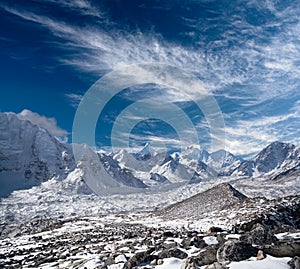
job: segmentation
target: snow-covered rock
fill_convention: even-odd
[[[252,159],[251,160],[242,162],[240,166],[239,166],[234,173],[236,175],[243,175],[251,177],[260,177],[264,176],[269,178],[274,179],[282,174],[284,174],[300,169],[300,149],[289,143],[285,143],[276,141],[267,146]]]
[[[7,195],[13,190],[32,187],[55,176],[61,179],[65,178],[75,167],[75,162],[72,153],[70,145],[64,144],[60,142],[46,130],[34,125],[29,121],[21,119],[14,113],[0,113],[0,197]]]
[[[139,160],[145,161],[149,159],[150,157],[151,159],[151,151],[150,144],[148,141],[143,148],[142,149],[142,150],[137,153],[134,154],[135,157]]]

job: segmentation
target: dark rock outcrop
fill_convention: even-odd
[[[249,258],[253,256],[256,256],[258,250],[249,243],[235,240],[230,240],[226,242],[225,243],[225,244],[220,247],[217,252],[217,259],[219,263],[230,261],[241,261]]]

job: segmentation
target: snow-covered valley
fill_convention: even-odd
[[[167,153],[154,152],[149,143],[138,152],[129,152],[124,149],[114,153],[95,152],[86,146],[79,146],[83,153],[80,161],[76,163],[71,150],[71,145],[61,143],[45,130],[10,113],[1,113],[0,168],[1,199],[0,204],[0,266],[7,268],[158,268],[260,268],[289,268],[288,262],[294,257],[299,256],[299,241],[300,169],[300,149],[292,144],[277,142],[272,143],[250,160],[243,160],[224,150],[211,153],[198,148],[190,147],[183,152]],[[263,237],[263,243],[252,242],[249,236],[260,224],[263,228],[258,237]],[[274,239],[268,242],[268,236],[284,232],[286,236],[278,241]],[[236,251],[233,259],[224,249],[227,245]],[[267,257],[259,261],[255,258],[260,249]],[[101,189],[101,195],[95,195],[94,186]],[[101,179],[103,171],[110,176]],[[252,255],[242,256],[244,252]]]

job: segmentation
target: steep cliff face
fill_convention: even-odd
[[[55,176],[61,179],[65,178],[69,172],[75,168],[75,164],[70,145],[66,145],[61,143],[47,131],[37,126],[26,120],[20,119],[15,113],[0,113],[0,196],[7,195],[15,189],[26,188],[39,184]]]

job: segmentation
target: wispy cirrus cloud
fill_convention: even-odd
[[[72,107],[77,108],[83,97],[83,95],[79,94],[71,93],[67,93],[69,94],[65,94],[65,96],[69,101]]]
[[[280,140],[286,142],[296,143],[296,144],[300,143],[300,132],[298,127],[300,124],[300,115],[299,110],[292,108],[289,114],[274,116],[262,116],[256,119],[242,120],[238,120],[227,125],[226,130],[226,144],[227,150],[237,155],[253,156],[268,144],[275,141]]]
[[[288,86],[283,90],[281,85],[276,85],[285,73],[295,79],[299,73],[296,60],[299,53],[296,45],[300,35],[295,29],[299,28],[297,22],[283,23],[275,27],[281,30],[276,32],[266,41],[264,36],[266,29],[271,26],[267,23],[257,26],[249,23],[243,13],[239,15],[221,14],[229,27],[222,34],[222,39],[206,43],[201,43],[203,25],[196,20],[188,25],[196,32],[199,32],[199,40],[194,43],[200,42],[198,47],[185,47],[175,43],[171,43],[155,32],[144,33],[139,30],[128,32],[114,28],[108,32],[93,25],[81,27],[51,17],[36,14],[27,10],[12,8],[4,6],[7,11],[26,20],[35,22],[47,28],[55,35],[68,41],[67,46],[77,48],[79,55],[60,60],[65,64],[76,66],[79,69],[96,72],[110,70],[135,63],[148,62],[158,62],[173,65],[196,74],[204,80],[206,86],[212,91],[221,90],[225,85],[240,84],[249,85],[250,89],[256,88],[255,93],[261,97],[266,98],[288,91]],[[87,1],[68,1],[64,0],[57,3],[59,5],[82,8],[94,10],[93,6]],[[284,11],[273,10],[277,17],[296,17],[296,10],[288,9]],[[266,89],[272,85],[273,89],[265,95]],[[211,28],[220,26],[212,24]],[[285,12],[284,16],[280,14]],[[271,9],[268,5],[266,8]]]
[[[94,5],[89,1],[87,0],[36,0],[39,2],[43,4],[51,4],[72,10],[79,13],[83,15],[94,16],[94,17],[103,18],[104,16],[103,12],[102,12]]]
[[[266,113],[268,100],[279,100],[284,97],[289,98],[299,98],[298,92],[300,85],[300,61],[300,25],[299,16],[300,8],[296,1],[286,5],[272,0],[263,2],[255,0],[249,1],[243,5],[233,4],[230,8],[211,11],[213,16],[209,18],[195,18],[182,17],[182,22],[188,29],[180,35],[190,37],[191,44],[187,46],[175,41],[170,41],[155,30],[144,32],[138,29],[125,30],[118,27],[106,14],[89,1],[83,0],[72,1],[64,0],[44,0],[61,8],[68,8],[82,15],[98,17],[107,24],[111,24],[109,31],[104,27],[99,27],[94,24],[89,24],[82,26],[42,13],[38,13],[28,7],[1,5],[7,12],[25,20],[33,22],[49,30],[53,35],[61,40],[61,46],[64,50],[72,52],[63,58],[57,59],[60,63],[69,65],[81,71],[102,74],[111,70],[132,64],[144,62],[156,62],[172,65],[197,75],[203,81],[206,88],[214,93],[220,102],[226,104],[230,103],[231,109],[221,106],[227,126],[227,147],[234,153],[243,155],[249,152],[249,144],[253,151],[257,151],[268,143],[280,139],[286,141],[298,141],[299,118],[296,112],[298,108],[293,107],[294,111],[289,107],[280,106],[280,102],[276,103],[280,112],[272,116],[273,112]],[[66,96],[74,106],[81,100],[81,96],[71,93]]]

